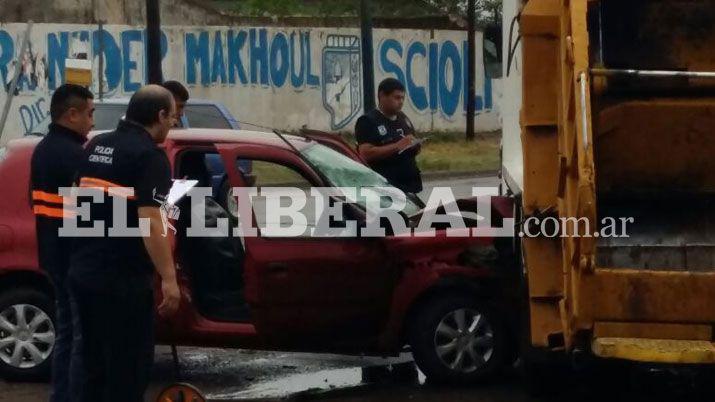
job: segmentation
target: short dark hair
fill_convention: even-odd
[[[126,119],[148,127],[153,125],[159,121],[159,114],[163,109],[170,113],[173,99],[171,93],[163,87],[156,85],[149,85],[141,88],[131,96],[125,115]]]
[[[400,91],[405,92],[405,87],[403,83],[397,79],[391,77],[385,79],[381,81],[378,87],[378,94],[382,94],[389,95],[396,91]]]
[[[175,98],[183,102],[187,102],[189,98],[189,93],[185,86],[178,81],[170,80],[171,81],[166,81],[161,85],[165,88],[170,91]]]
[[[89,89],[82,86],[74,84],[63,84],[56,89],[52,96],[50,104],[50,114],[52,122],[57,122],[69,109],[74,108],[82,110],[86,107],[86,100],[95,98]]]

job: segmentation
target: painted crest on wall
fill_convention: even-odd
[[[362,100],[362,81],[360,47],[360,37],[352,35],[329,35],[322,54],[322,95],[324,108],[328,111],[331,117],[331,129],[336,130],[344,128],[361,110]]]

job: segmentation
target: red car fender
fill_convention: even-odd
[[[395,289],[388,319],[385,329],[378,341],[381,350],[397,350],[401,347],[400,338],[405,325],[405,320],[411,307],[424,295],[436,287],[446,279],[453,279],[459,282],[464,282],[466,288],[472,282],[492,277],[493,273],[485,268],[468,267],[436,261],[428,261],[415,264],[405,269],[399,284]]]
[[[492,196],[491,199],[492,210],[496,212],[501,218],[514,218],[514,198],[507,196]]]

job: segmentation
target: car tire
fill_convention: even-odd
[[[50,296],[32,288],[22,288],[3,291],[0,295],[0,377],[8,380],[28,382],[33,381],[45,381],[49,379],[51,367],[52,351],[54,347],[55,325],[55,312],[53,300]],[[33,359],[27,346],[20,346],[18,339],[20,335],[23,341],[28,340],[40,354]],[[9,328],[8,323],[16,328],[18,323],[31,324],[36,317],[38,323],[35,329],[20,330]],[[21,363],[17,364],[12,361],[15,349],[22,347]],[[25,318],[18,318],[18,310]],[[42,343],[37,336],[38,335],[42,335]]]
[[[442,297],[434,297],[424,304],[412,315],[413,319],[409,335],[413,356],[418,366],[430,382],[437,383],[471,384],[489,379],[502,370],[506,359],[509,355],[507,349],[508,345],[505,327],[489,306],[473,296],[465,295],[450,295]]]

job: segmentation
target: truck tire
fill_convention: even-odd
[[[55,312],[53,300],[50,296],[31,288],[9,289],[0,294],[0,377],[14,381],[44,381],[49,379],[55,335]]]
[[[430,382],[442,383],[469,384],[487,380],[503,369],[504,362],[508,355],[507,351],[508,343],[504,326],[501,321],[487,304],[467,295],[447,295],[443,297],[436,297],[431,299],[412,315],[413,321],[410,326],[409,337],[413,356],[418,366]]]

